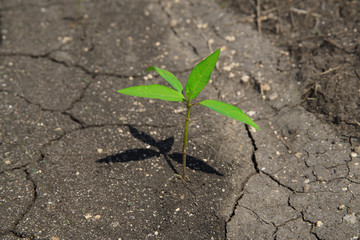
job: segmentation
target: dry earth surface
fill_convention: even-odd
[[[0,0],[0,239],[218,239],[314,239],[354,240],[360,238],[360,71],[360,1],[306,1],[158,0],[83,0],[79,6],[76,0]],[[184,85],[194,65],[220,47],[222,52],[209,84],[198,99],[218,99],[237,106],[254,119],[263,131],[258,131],[199,106],[193,108],[190,125],[187,165],[191,181],[186,182],[173,178],[181,169],[182,132],[186,110],[183,104],[120,95],[116,91],[125,87],[152,83],[167,84],[158,75],[144,71],[150,64],[172,71]]]

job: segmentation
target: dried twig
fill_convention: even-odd
[[[324,72],[323,72],[318,75],[324,75],[339,69],[345,66],[347,64],[342,64],[344,65],[340,65],[329,69]]]
[[[356,120],[354,120],[356,124],[360,126],[360,123]]]
[[[292,7],[291,6],[290,11],[294,12],[298,14],[306,15],[310,15],[317,18],[321,18],[322,16],[320,14],[311,12],[307,10],[300,9]]]
[[[258,33],[261,34],[261,10],[260,3],[261,5],[261,0],[256,0],[257,5],[256,7],[257,23]]]

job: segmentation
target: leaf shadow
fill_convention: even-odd
[[[179,174],[173,164],[171,160],[182,163],[182,154],[177,152],[169,154],[172,149],[174,142],[174,136],[160,141],[156,141],[153,137],[146,133],[141,131],[130,125],[128,125],[130,132],[132,136],[141,141],[157,149],[157,150],[142,148],[129,149],[117,154],[107,156],[104,158],[95,161],[101,163],[116,163],[123,162],[140,161],[163,155],[167,163],[174,172],[175,174]],[[223,174],[219,172],[215,169],[202,160],[188,155],[186,157],[186,166],[191,169],[211,174],[215,174],[219,176],[223,176]]]

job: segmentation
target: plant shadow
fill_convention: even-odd
[[[130,125],[128,125],[130,132],[132,136],[141,141],[157,149],[157,150],[150,149],[144,148],[138,148],[127,150],[117,154],[107,156],[104,158],[98,160],[95,162],[102,163],[110,163],[138,161],[145,160],[154,157],[158,157],[163,155],[168,164],[175,174],[179,174],[173,164],[171,160],[175,161],[181,164],[182,162],[182,154],[177,152],[169,154],[172,148],[174,142],[174,138],[173,136],[164,140],[157,141],[147,133],[140,131],[134,127]],[[215,169],[202,160],[188,155],[186,157],[186,166],[191,169],[211,174],[215,174],[219,176],[223,176],[223,174],[219,172]]]

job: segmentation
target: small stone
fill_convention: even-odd
[[[9,62],[8,65],[8,66],[12,67],[13,66],[13,62]]]
[[[95,218],[95,220],[97,220],[101,218],[101,215],[97,215],[93,218]]]
[[[228,49],[226,45],[224,45],[220,47],[221,51],[223,52],[227,50]]]
[[[99,148],[97,150],[98,153],[102,153],[103,151],[103,149]]]
[[[51,240],[60,240],[60,238],[56,237],[51,237]]]
[[[343,192],[344,190],[344,192],[348,190],[348,188],[347,187],[343,187],[342,190]]]
[[[353,214],[349,214],[343,217],[344,221],[350,224],[354,224],[357,223],[357,219],[355,215],[355,213],[351,213]]]
[[[350,154],[351,158],[355,158],[359,155],[355,152],[351,152]]]
[[[80,176],[80,172],[76,171],[78,172],[74,173],[78,176],[79,174]]]
[[[345,207],[345,205],[341,205],[337,208],[340,210],[343,210]]]
[[[304,182],[305,183],[307,184],[311,181],[309,179],[305,179]]]
[[[129,76],[129,80],[131,81],[135,79],[134,78],[133,76]]]
[[[273,93],[269,96],[269,100],[272,101],[278,98],[278,94],[279,93],[275,92]]]
[[[156,236],[160,233],[157,231],[155,231],[154,234]]]
[[[255,115],[257,113],[255,111],[251,110],[252,111],[248,111],[247,114],[248,115],[251,117]]]
[[[170,26],[173,27],[174,27],[178,24],[177,20],[173,19],[170,21]]]
[[[227,36],[226,35],[225,40],[229,42],[234,42],[235,41],[235,37],[233,36]]]
[[[10,165],[11,163],[11,161],[7,160],[5,162],[6,165]]]
[[[72,41],[72,37],[69,37],[67,36],[61,39],[63,40],[61,41],[64,45],[65,44],[69,42]]]
[[[156,46],[160,46],[162,44],[160,42],[156,42],[155,45]]]
[[[235,74],[231,72],[230,72],[228,76],[229,79],[231,79],[235,77]]]
[[[241,79],[241,81],[245,83],[249,81],[250,79],[251,78],[247,75],[243,75]]]
[[[321,228],[323,226],[323,222],[321,221],[317,221],[316,223],[316,227]]]
[[[84,216],[86,220],[87,219],[92,218],[92,215],[88,213],[89,214],[87,214]]]
[[[117,221],[114,222],[109,225],[114,228],[120,226],[120,223]]]
[[[180,211],[180,208],[176,208],[178,209],[175,209],[175,213],[176,212]]]
[[[269,84],[261,84],[261,87],[263,91],[270,91],[271,88]]]
[[[294,154],[296,158],[300,158],[302,155],[302,153],[300,152],[298,152]]]
[[[250,126],[250,129],[249,129],[251,133],[256,133],[256,131],[257,131],[254,127]]]

